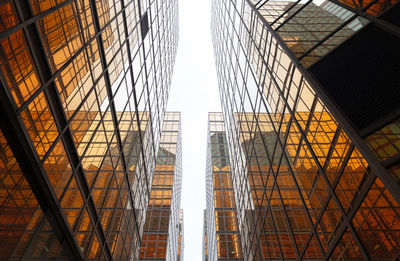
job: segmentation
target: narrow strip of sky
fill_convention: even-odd
[[[179,1],[179,24],[180,28],[178,50],[168,105],[168,111],[181,111],[182,115],[183,177],[181,206],[184,210],[185,259],[193,261],[201,260],[202,243],[203,211],[205,207],[205,179],[207,131],[207,119],[209,111],[220,111],[220,104],[210,30],[211,10],[211,0],[200,1],[192,0]]]

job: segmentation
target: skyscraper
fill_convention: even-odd
[[[178,41],[178,16],[177,1],[97,1],[8,0],[0,2],[0,152],[1,156],[0,165],[0,259],[16,259],[123,260],[138,260],[139,251],[158,147]]]
[[[176,112],[169,112],[165,114],[155,170],[147,212],[141,248],[140,260],[166,260],[177,261],[180,255],[182,239],[181,238],[183,232],[181,229],[183,220],[181,220],[182,214],[180,208],[182,180],[182,165],[181,161],[182,157],[181,130],[180,113]]]
[[[230,169],[229,156],[225,131],[224,126],[222,113],[209,113],[208,132],[207,157],[206,182],[207,206],[205,215],[206,225],[205,230],[207,237],[207,244],[203,250],[205,255],[205,249],[207,249],[208,260],[242,260],[240,236],[239,231],[236,210],[236,205],[233,191],[232,178]]]
[[[399,176],[400,152],[398,86],[400,73],[398,63],[400,55],[399,4],[394,1],[284,1],[214,0],[212,7],[212,33],[222,107],[230,157],[234,192],[244,260],[395,260],[400,256]]]
[[[185,247],[184,240],[184,218],[183,209],[180,210],[179,219],[179,227],[178,244],[178,256],[177,261],[183,261],[184,259],[184,245]]]
[[[203,221],[202,246],[202,261],[204,261],[208,260],[208,247],[207,230],[207,223],[208,225],[207,218],[207,214],[206,210],[204,210],[203,215]]]

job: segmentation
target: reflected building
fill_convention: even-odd
[[[156,158],[178,41],[178,16],[177,1],[100,1],[79,0],[75,1],[25,0],[11,1],[7,0],[0,3],[0,153],[1,157],[0,170],[0,259],[75,260],[137,260],[139,256],[147,207],[154,173]]]
[[[206,201],[207,207],[205,213],[204,242],[208,245],[203,247],[203,256],[209,260],[242,260],[240,236],[236,211],[236,206],[232,182],[232,177],[230,169],[229,156],[226,137],[223,120],[222,113],[209,113],[207,155],[206,180]]]
[[[162,131],[151,191],[144,228],[144,232],[141,244],[140,260],[168,260],[175,261],[179,260],[181,253],[183,230],[183,213],[180,209],[182,180],[182,165],[181,124],[179,112],[166,112],[164,119]]]
[[[399,62],[400,56],[399,4],[395,1],[290,1],[214,0],[212,7],[212,35],[230,164],[243,259],[254,260],[398,260],[400,251],[400,197],[399,166],[400,162],[399,95],[396,89],[400,80]],[[207,241],[213,241],[211,231],[207,230]],[[208,248],[209,255],[215,250]],[[207,222],[215,222],[207,217]]]

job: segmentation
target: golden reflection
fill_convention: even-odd
[[[86,0],[79,0],[60,6],[65,0],[30,0],[37,30],[52,74],[58,73],[53,82],[56,88],[68,122],[90,191],[101,221],[101,225],[113,255],[120,257],[128,257],[131,250],[123,250],[132,238],[125,241],[127,232],[124,221],[130,219],[132,208],[137,209],[137,222],[141,222],[141,212],[144,207],[145,190],[143,164],[140,160],[142,151],[139,134],[148,132],[149,112],[133,112],[123,107],[117,114],[118,126],[131,188],[125,180],[116,137],[114,124],[108,104],[104,67],[100,60],[100,43],[105,52],[106,64],[114,94],[125,96],[124,89],[131,93],[130,78],[124,74],[124,69],[128,64],[126,47],[120,26],[122,15],[114,19],[117,11],[121,8],[118,1],[112,4],[109,0],[94,1],[99,17],[102,42],[97,42],[91,7],[92,1]],[[74,172],[70,164],[63,141],[59,135],[66,132],[57,128],[49,100],[41,87],[45,79],[40,79],[30,48],[23,29],[7,32],[20,23],[19,16],[13,1],[1,1],[0,6],[0,32],[9,33],[0,40],[0,69],[11,97],[18,108],[25,106],[18,115],[25,125],[28,134],[46,173],[48,181],[58,200],[65,217],[85,257],[96,259],[100,258],[102,250],[85,206],[87,199],[80,192]],[[32,206],[21,205],[11,213],[6,212],[7,204],[3,202],[2,211],[17,218],[17,212],[21,212],[25,221],[32,219],[31,228],[25,229],[26,224],[14,230],[10,221],[5,221],[5,216],[0,217],[5,223],[10,222],[4,229],[2,246],[8,248],[0,251],[7,260],[15,249],[16,260],[24,255],[29,259],[31,254],[34,258],[60,256],[60,247],[40,209],[21,172],[13,183],[15,188],[22,184],[26,192],[20,191]],[[137,26],[139,12],[137,3],[131,3],[128,9],[129,47],[136,48],[140,26]],[[29,243],[42,239],[34,255],[25,249]],[[135,200],[136,206],[127,203],[128,189],[138,196]],[[9,161],[0,173],[6,175]],[[173,152],[177,148],[167,147],[166,151]],[[1,134],[2,143],[1,152],[5,142]],[[15,158],[12,165],[17,169]],[[15,195],[10,195],[5,197],[10,199]],[[7,184],[11,184],[7,177]]]
[[[273,217],[267,218],[264,223],[267,229],[265,232],[271,233],[269,240],[277,243],[269,243],[278,246],[278,239],[286,258],[295,258],[296,254],[293,250],[293,244],[297,245],[300,251],[310,234],[311,226],[306,213],[307,209],[311,215],[313,222],[322,214],[322,218],[317,228],[322,245],[327,248],[336,228],[341,224],[341,215],[338,205],[331,199],[326,209],[321,213],[328,196],[328,185],[322,176],[311,152],[315,154],[328,179],[332,184],[338,177],[339,171],[350,147],[350,141],[346,134],[339,128],[336,122],[328,112],[323,110],[312,114],[305,112],[297,112],[297,117],[302,118],[305,125],[300,127],[307,133],[305,137],[311,146],[311,151],[306,144],[296,125],[292,122],[289,129],[286,124],[281,136],[277,136],[273,127],[276,123],[270,121],[276,119],[287,119],[282,122],[288,122],[292,119],[290,114],[281,115],[273,114],[255,114],[249,113],[235,116],[240,122],[242,147],[248,159],[247,172],[250,189],[255,209],[266,211],[271,207]],[[367,166],[366,162],[358,151],[354,150],[350,157],[336,190],[338,196],[345,209],[349,207],[361,185],[362,179],[367,172]],[[251,131],[249,121],[258,122],[262,132]],[[309,246],[308,254],[315,257],[320,255],[320,251]],[[290,230],[285,220],[285,216],[282,211],[284,205],[286,209],[291,228]],[[281,238],[291,230],[295,235],[295,242],[289,237]],[[263,254],[266,258],[274,250],[270,249]],[[272,225],[272,218],[276,219],[274,229]],[[274,237],[275,228],[278,233],[278,238]],[[284,150],[279,144],[285,144]],[[289,159],[282,156],[284,152]],[[261,213],[261,218],[265,215]]]
[[[376,1],[370,0],[362,0],[364,1],[358,0],[354,1],[346,0],[338,0],[342,3],[352,8],[363,10],[363,9],[368,7],[369,8],[365,11],[370,14],[377,17],[392,6],[396,4],[399,1],[395,0],[380,0]]]
[[[46,154],[53,144],[59,134],[53,116],[51,112],[46,98],[43,92],[38,95],[22,113],[22,117],[25,123],[27,129],[35,147],[38,154],[42,158]]]
[[[17,105],[20,106],[37,91],[40,86],[39,78],[35,69],[31,55],[28,49],[26,40],[22,30],[18,30],[18,31],[5,38],[0,40],[0,64],[4,77]],[[0,18],[8,15],[3,13],[4,11],[4,5],[0,5]],[[0,29],[7,29],[4,27]]]
[[[179,114],[171,113],[166,113],[163,125],[160,140],[154,175],[151,186],[151,190],[147,209],[142,242],[140,252],[140,260],[162,259],[169,258],[171,253],[179,256],[180,252],[181,237],[179,229],[179,223],[174,225],[174,217],[178,215],[176,207],[176,197],[179,184],[178,171],[179,171],[177,155],[180,144],[179,145],[180,118]],[[167,249],[167,245],[174,239],[176,235],[177,242],[176,247],[171,246]],[[167,251],[173,251],[177,247],[176,252],[167,253]]]
[[[364,140],[380,161],[384,162],[384,161],[396,156],[400,153],[400,119],[396,119],[396,120],[370,135],[366,138]]]
[[[400,242],[398,239],[400,235],[400,208],[398,204],[379,179],[377,178],[356,214],[352,222],[362,242],[371,258],[385,260],[394,260],[399,257],[400,249]]]
[[[235,198],[232,181],[232,176],[230,167],[228,150],[223,121],[222,114],[218,113],[210,113],[209,115],[210,123],[209,121],[210,139],[211,162],[213,189],[214,210],[212,214],[215,218],[216,232],[217,254],[218,259],[238,259],[242,258],[241,242],[240,238],[239,227],[237,218]]]
[[[51,227],[48,223],[40,207],[36,198],[22,172],[2,132],[0,130],[0,215],[0,259],[4,260],[15,259],[37,259],[61,257],[61,247]]]

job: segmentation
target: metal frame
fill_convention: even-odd
[[[50,188],[49,182],[45,174],[45,170],[40,165],[38,157],[32,144],[28,137],[29,136],[24,129],[23,124],[15,112],[15,106],[8,95],[1,80],[0,83],[0,111],[2,111],[2,115],[0,118],[0,127],[12,150],[19,165],[30,185],[42,209],[45,216],[51,225],[59,241],[64,243],[62,245],[67,256],[72,260],[84,260],[82,253],[74,237],[66,219],[59,206],[58,200],[54,193]]]
[[[221,101],[225,117],[225,124],[229,125],[226,130],[230,138],[239,139],[233,133],[240,133],[232,122],[236,120],[234,114],[236,104],[243,107],[248,98],[243,95],[250,96],[251,112],[258,113],[253,103],[257,97],[249,95],[247,90],[237,90],[235,86],[231,82],[232,79],[227,75],[228,67],[233,71],[237,78],[242,77],[236,69],[239,62],[239,54],[234,51],[238,48],[244,49],[246,66],[243,77],[244,87],[248,84],[246,79],[247,75],[256,77],[253,72],[249,71],[250,57],[246,57],[246,50],[249,54],[249,44],[247,41],[248,46],[242,46],[245,44],[240,40],[243,33],[253,35],[253,31],[255,27],[255,19],[258,19],[261,23],[277,42],[278,44],[290,58],[292,63],[308,81],[315,91],[317,95],[325,104],[340,123],[336,131],[328,152],[327,158],[328,160],[331,156],[341,128],[345,130],[353,142],[348,149],[347,153],[341,163],[339,171],[336,175],[335,179],[332,184],[325,173],[327,167],[326,163],[321,166],[306,137],[306,135],[310,122],[309,118],[305,132],[303,131],[288,104],[287,98],[281,90],[278,91],[281,100],[284,104],[284,110],[289,111],[291,118],[287,130],[288,132],[291,124],[295,124],[301,136],[301,142],[308,148],[315,163],[318,167],[318,174],[325,182],[329,191],[328,195],[317,218],[316,222],[313,226],[305,246],[297,260],[301,260],[313,235],[315,235],[325,259],[328,260],[347,229],[352,235],[354,241],[357,245],[362,256],[365,260],[370,260],[369,255],[360,240],[351,221],[355,215],[377,177],[381,179],[386,187],[397,201],[400,202],[400,194],[396,183],[368,148],[361,138],[360,135],[343,114],[330,99],[325,93],[320,85],[302,65],[289,49],[284,42],[257,10],[259,7],[254,7],[249,0],[245,0],[243,5],[248,5],[252,11],[245,23],[242,16],[244,6],[238,7],[233,1],[221,3],[218,12],[214,11],[213,15],[212,26],[219,27],[214,29],[213,33],[213,37],[215,56],[219,78]],[[347,214],[343,208],[338,198],[335,193],[336,188],[353,151],[356,146],[368,161],[370,168],[364,177],[360,192],[355,197]],[[338,212],[341,213],[341,223],[333,235],[333,239],[325,253],[316,231],[324,212],[327,208],[331,197],[338,206]],[[235,19],[241,19],[239,31],[234,25],[233,31],[226,34],[221,33],[229,28],[228,24],[236,25],[230,16],[228,10],[233,8],[236,13]],[[234,148],[230,148],[232,162],[239,156],[234,153],[240,146],[240,141],[234,140],[228,140]],[[258,117],[252,119],[246,119],[241,123],[252,122],[259,128]],[[400,160],[398,156],[397,158],[384,163],[385,167],[391,166]],[[279,138],[274,147],[279,143],[280,147],[285,148],[286,139],[281,142]],[[260,68],[266,68],[270,76],[272,72],[268,67],[269,61],[264,60],[265,66]],[[231,49],[231,44],[235,43],[231,37],[236,37],[240,38]],[[246,146],[244,154],[251,158],[252,153],[247,151]],[[264,92],[258,89],[257,102],[259,102],[259,96]],[[231,88],[234,88],[237,96],[231,93]],[[264,58],[265,54],[258,53],[256,55]],[[271,117],[271,112],[267,112],[271,122],[273,121]],[[216,36],[218,31],[225,37]],[[237,99],[238,95],[240,100],[232,101],[231,98]],[[299,187],[297,185],[297,192],[301,195]],[[279,134],[280,130],[277,131],[274,126],[275,133]],[[313,106],[315,109],[316,103],[315,98]],[[213,9],[217,5],[214,0]],[[247,28],[247,23],[250,23],[250,28]],[[248,41],[255,41],[251,37]],[[260,89],[261,84],[256,83]],[[361,16],[369,16],[367,13]],[[254,43],[257,47],[260,43]],[[273,82],[277,86],[279,86],[277,82]],[[295,102],[297,104],[298,93]],[[262,1],[258,1],[258,5]],[[261,98],[262,102],[266,102]],[[268,108],[266,104],[264,108]],[[250,129],[250,125],[246,126]],[[258,128],[258,132],[262,131]],[[270,78],[275,81],[273,77]],[[230,47],[225,49],[226,46]]]
[[[141,121],[137,93],[132,63],[135,55],[143,54],[143,60],[139,66],[142,77],[147,78],[146,59],[150,58],[150,52],[146,58],[143,39],[139,39],[139,47],[135,54],[131,54],[129,40],[132,35],[141,25],[141,19],[132,31],[128,33],[127,15],[126,11],[128,4],[137,4],[141,14],[140,1],[132,0],[120,0],[121,6],[113,17],[100,28],[100,19],[96,7],[96,1],[90,0],[88,10],[91,14],[95,31],[89,39],[85,39],[85,35],[81,32],[83,43],[75,53],[57,70],[52,70],[52,61],[48,61],[45,44],[41,39],[37,23],[46,16],[66,6],[70,5],[77,9],[76,17],[79,30],[84,30],[77,0],[68,0],[35,15],[29,0],[9,0],[11,5],[15,5],[20,21],[17,25],[0,33],[0,40],[5,39],[17,31],[23,30],[24,37],[27,41],[27,49],[31,56],[39,79],[40,86],[18,107],[3,75],[0,71],[0,110],[4,115],[0,120],[0,127],[34,193],[42,209],[50,223],[65,252],[71,260],[84,260],[84,255],[77,242],[66,218],[44,170],[43,164],[50,155],[52,150],[60,140],[64,143],[65,152],[73,173],[71,177],[75,177],[83,199],[84,207],[88,213],[102,251],[102,257],[106,260],[113,260],[112,253],[100,221],[100,217],[91,193],[91,188],[86,179],[82,164],[82,159],[88,151],[87,146],[83,155],[79,155],[72,135],[71,124],[76,115],[85,104],[89,96],[98,95],[97,84],[104,77],[111,118],[117,143],[118,155],[114,155],[121,164],[128,190],[128,200],[134,205],[135,201],[128,175],[123,141],[119,129],[119,121],[108,71],[112,62],[116,59],[117,53],[113,55],[108,64],[106,60],[105,48],[103,44],[102,34],[117,18],[122,18],[123,29],[117,28],[119,34],[125,34],[125,40],[119,43],[127,49],[128,67],[132,89],[128,95],[129,102],[135,107],[131,115],[136,114],[136,120],[130,124],[140,126]],[[71,117],[67,118],[55,81],[68,66],[81,54],[90,62],[90,52],[85,50],[93,43],[97,42],[100,63],[102,71],[96,80],[93,76],[93,72],[89,72],[94,84],[88,90],[85,97],[80,100],[76,110]],[[37,97],[44,94],[59,134],[44,156],[40,159],[25,127],[24,122],[20,116]],[[145,200],[150,194],[149,179],[152,174],[147,164],[151,164],[152,158],[145,157],[143,132],[139,127],[137,141],[141,144],[139,157],[143,160],[142,172],[145,177],[146,189],[138,200]],[[127,227],[127,233],[132,237],[131,245],[140,243],[140,225],[137,219],[136,209],[132,208],[129,217],[124,216],[125,221],[130,218],[134,219],[134,227]],[[162,89],[162,95],[166,94],[170,82],[165,83],[171,72],[167,71],[163,76],[162,82],[155,84],[157,96]],[[176,54],[175,49],[168,49],[160,44],[157,49],[159,62],[166,55],[172,56]],[[163,8],[171,13],[171,23],[164,22],[163,26],[175,22],[175,5],[171,3]],[[150,99],[156,95],[150,96],[149,79],[146,79],[143,90]],[[145,100],[150,109],[162,114],[165,106],[151,109],[149,100]],[[146,152],[156,152],[156,144],[148,144]],[[104,128],[104,120],[105,114],[101,113],[100,122],[95,129],[96,132],[101,124]],[[154,62],[156,61],[152,41],[149,42]],[[153,35],[152,25],[148,23],[148,31]],[[150,114],[148,127],[154,124]],[[101,107],[97,98],[93,105]],[[151,128],[151,138],[155,143],[154,134]],[[172,57],[167,64],[168,68],[173,61]],[[111,149],[111,142],[107,147],[107,151]],[[89,144],[95,136],[91,135]],[[146,14],[151,10],[149,5]],[[171,28],[173,34],[177,31]],[[158,66],[158,71],[164,69]],[[126,112],[127,104],[123,110]]]
[[[90,190],[85,177],[73,139],[71,131],[67,124],[67,120],[60,98],[57,93],[57,88],[52,81],[44,91],[51,111],[58,130],[65,130],[60,135],[66,150],[67,155],[76,178],[79,187],[84,199],[86,200],[86,205],[88,213],[92,222],[100,244],[104,246],[105,256],[106,260],[113,260],[103,231],[100,226],[99,217],[95,205],[91,196]],[[52,74],[49,65],[46,60],[46,55],[44,49],[40,40],[40,36],[34,23],[33,23],[23,28],[30,48],[31,54],[35,62],[36,68],[43,84],[50,81]],[[32,8],[25,0],[20,0],[16,3],[19,14],[22,21],[33,17]],[[43,172],[43,177],[46,175]]]
[[[395,197],[396,201],[400,203],[400,191],[396,183],[392,177],[373,154],[360,136],[356,129],[344,115],[342,111],[336,105],[326,93],[320,84],[300,63],[276,31],[271,28],[269,24],[265,19],[251,3],[250,0],[244,0],[250,7],[262,23],[273,36],[280,46],[291,59],[295,66],[308,81],[318,96],[329,109],[334,116],[340,123],[341,127],[344,129],[356,146],[364,156],[374,171],[373,172],[380,178],[391,193]]]
[[[243,260],[243,252],[237,253],[238,257],[230,257],[228,252],[226,256],[219,257],[217,252],[219,240],[217,235],[236,235],[240,241],[228,241],[241,245],[241,237],[238,230],[227,229],[223,226],[217,227],[216,212],[222,213],[229,212],[237,212],[234,194],[234,188],[232,184],[232,172],[228,170],[213,170],[212,165],[213,159],[222,159],[226,160],[226,166],[230,166],[229,155],[224,153],[228,150],[228,146],[226,134],[225,130],[216,130],[211,128],[211,125],[217,122],[224,123],[219,120],[215,121],[210,118],[210,114],[217,114],[215,113],[209,113],[208,118],[207,141],[206,179],[206,190],[207,198],[205,214],[206,220],[204,222],[206,226],[207,234],[207,244],[212,247],[207,248],[216,251],[208,254],[211,258],[217,258],[217,260]],[[216,202],[215,191],[223,192],[224,191],[229,191],[233,193],[229,198],[233,204],[231,208],[223,205],[221,207],[217,207],[215,203]],[[220,189],[215,187],[214,175],[226,174],[229,175],[228,179],[233,187],[228,187],[229,184],[221,185]],[[231,217],[236,226],[238,227],[237,215]],[[212,145],[218,145],[219,148],[217,152],[212,151]],[[219,134],[214,142],[211,138],[213,134],[215,135]],[[225,197],[224,195],[220,200],[224,201]],[[226,216],[224,213],[223,217],[225,221]],[[225,240],[221,242],[227,243]],[[216,257],[212,255],[216,253]],[[220,137],[223,137],[221,142]],[[221,150],[224,154],[226,155],[221,154]],[[207,231],[207,225],[209,229]]]

